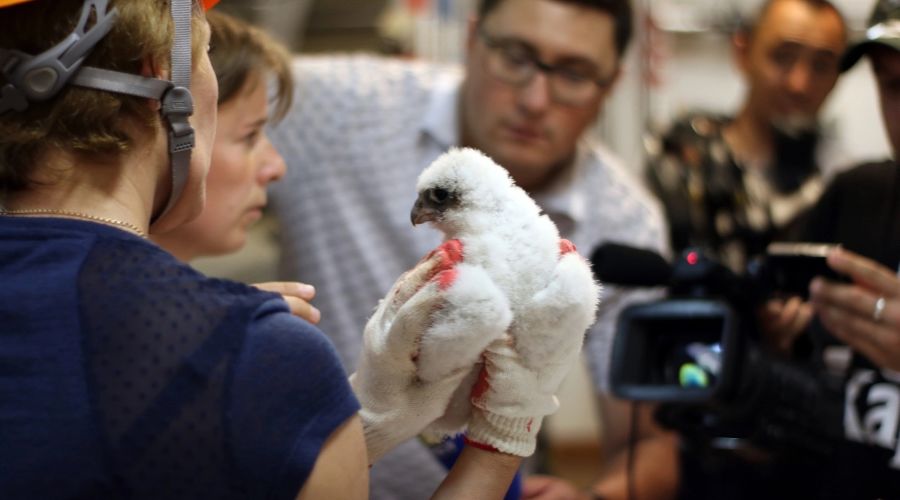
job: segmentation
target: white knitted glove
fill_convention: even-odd
[[[525,308],[519,308],[509,333],[489,345],[484,355],[484,364],[478,381],[472,391],[472,412],[468,426],[467,439],[472,445],[519,456],[529,456],[534,452],[536,439],[543,417],[554,413],[559,407],[555,394],[567,373],[577,363],[585,331],[594,320],[599,294],[599,289],[586,262],[575,252],[574,248],[562,256],[556,268],[554,278],[548,286],[534,295]]]
[[[349,379],[362,408],[361,412],[370,465],[396,445],[418,434],[427,426],[444,415],[453,393],[478,362],[485,347],[504,333],[512,318],[506,298],[480,269],[462,263],[461,247],[458,241],[450,240],[439,247],[397,280],[366,325],[364,335],[364,348],[357,371]]]

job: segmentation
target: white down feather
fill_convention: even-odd
[[[485,331],[485,335],[498,339],[506,332],[512,337],[525,364],[539,371],[543,363],[574,363],[574,359],[555,359],[551,353],[559,351],[558,346],[582,341],[584,333],[593,322],[599,298],[599,286],[594,280],[588,262],[575,252],[560,256],[560,237],[556,227],[524,190],[516,186],[506,170],[482,153],[473,149],[451,149],[422,172],[417,182],[417,192],[422,193],[428,189],[440,188],[455,193],[459,202],[431,224],[444,234],[445,240],[458,239],[463,243],[463,263],[481,269],[506,298],[512,314],[511,324],[498,317],[497,327],[500,331]],[[463,426],[470,410],[468,400],[477,370],[457,392],[445,418],[429,429],[438,434],[453,432]],[[538,381],[542,384],[559,384],[557,380]],[[434,356],[429,362],[440,363],[440,356]],[[458,283],[460,287],[469,287],[473,284]]]

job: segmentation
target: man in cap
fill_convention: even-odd
[[[840,243],[843,250],[829,254],[828,261],[832,268],[851,278],[852,283],[835,283],[816,278],[810,288],[811,301],[827,334],[813,337],[847,346],[852,355],[844,374],[843,442],[834,455],[830,469],[823,474],[834,487],[826,491],[835,498],[896,498],[900,489],[900,410],[900,233],[900,0],[880,0],[875,5],[864,37],[848,50],[842,60],[842,70],[847,70],[864,56],[870,61],[879,94],[882,116],[892,150],[893,159],[862,164],[837,176],[820,200],[811,216],[807,240]]]

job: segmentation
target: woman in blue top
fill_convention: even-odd
[[[367,498],[367,464],[441,417],[461,381],[478,362],[478,354],[458,357],[447,373],[420,372],[420,359],[455,347],[453,332],[480,328],[456,309],[483,298],[477,289],[463,295],[452,285],[460,255],[439,248],[398,281],[367,326],[363,362],[348,384],[331,345],[317,329],[291,314],[277,295],[200,275],[145,238],[183,225],[201,212],[216,120],[217,84],[208,58],[209,29],[199,2],[188,0],[0,0],[0,225],[0,479],[0,498]],[[466,448],[435,497],[501,498],[521,458],[473,446]]]
[[[173,228],[193,218],[202,208],[204,184],[216,121],[217,84],[206,52],[210,34],[202,10],[186,2],[186,16],[170,18],[168,4],[143,0],[114,2],[38,1],[1,9],[0,57],[4,60],[0,173],[5,216],[0,217],[0,318],[0,496],[7,498],[87,498],[292,497],[312,478],[317,456],[346,433],[361,442],[356,401],[327,341],[306,323],[291,317],[278,297],[232,283],[207,279],[182,265],[145,238],[147,232]],[[169,62],[175,29],[194,28],[180,41],[188,63]],[[104,90],[117,84],[129,89],[146,88],[149,95],[125,95]],[[44,87],[69,78],[56,95],[39,94]],[[184,152],[189,142],[192,125],[195,147]]]

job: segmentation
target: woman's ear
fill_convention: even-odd
[[[169,80],[169,71],[163,68],[149,56],[145,56],[142,61],[140,74],[145,77],[165,80]],[[148,99],[147,102],[148,106],[154,111],[159,111],[161,107],[161,102],[158,100]]]

